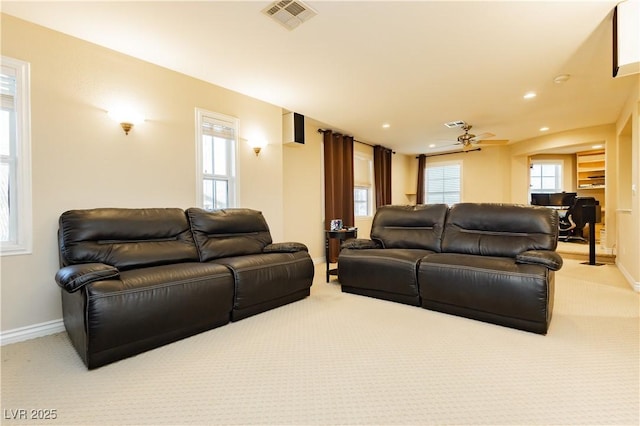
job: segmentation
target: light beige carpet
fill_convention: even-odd
[[[567,242],[559,241],[558,243],[557,252],[565,258],[576,259],[585,262],[589,261],[589,253],[590,249],[588,243],[574,242]],[[610,250],[605,249],[599,244],[595,245],[596,263],[604,263],[615,264],[616,255],[611,253]]]
[[[324,283],[324,265],[318,265],[311,297],[303,300],[92,371],[86,370],[64,333],[2,347],[2,424],[142,424],[356,424],[379,425],[395,424],[614,425],[638,425],[640,420],[639,335],[639,295],[633,292],[614,265],[590,266],[570,259],[556,276],[555,310],[549,333],[542,336],[390,302],[341,293],[337,282]],[[8,419],[18,409],[56,409],[56,421]]]

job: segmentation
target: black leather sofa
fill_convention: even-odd
[[[562,267],[562,259],[555,251],[558,239],[558,213],[553,209],[509,204],[459,203],[450,208],[446,205],[386,206],[378,208],[372,224],[371,239],[355,239],[344,242],[338,260],[338,279],[344,292],[385,299],[546,335],[552,315],[554,288],[554,272]]]
[[[231,209],[208,212],[200,209],[134,209],[100,208],[66,211],[59,219],[59,251],[61,268],[54,277],[61,288],[64,324],[73,345],[88,368],[92,369],[142,352],[309,296],[314,273],[314,266],[305,246],[299,243],[273,243],[266,220],[259,211],[248,209]]]

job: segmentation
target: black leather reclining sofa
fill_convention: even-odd
[[[562,267],[562,259],[555,251],[558,239],[558,213],[552,209],[509,204],[463,203],[453,205],[383,206],[378,209],[373,221],[370,240],[360,239],[346,240],[338,258],[338,278],[343,291],[407,304],[542,334],[547,333],[552,313],[554,289],[554,272]]]
[[[228,209],[208,212],[200,209],[134,209],[100,208],[96,209],[67,211],[59,218],[59,249],[61,269],[56,273],[56,281],[61,288],[64,324],[73,345],[88,368],[92,369],[142,352],[309,296],[314,273],[314,266],[305,246],[299,243],[273,243],[267,223],[260,212],[249,209]]]

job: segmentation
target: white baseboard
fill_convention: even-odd
[[[62,319],[59,319],[28,326],[5,331],[0,333],[0,345],[3,346],[9,344],[20,342],[40,337],[65,331],[64,324]]]
[[[616,260],[616,265],[623,275],[627,280],[634,291],[640,293],[640,282],[636,282],[631,275],[624,267],[623,265]]]

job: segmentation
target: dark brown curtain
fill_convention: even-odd
[[[378,145],[374,147],[373,151],[374,155],[374,179],[376,204],[376,208],[385,205],[391,204],[391,174],[392,154],[391,150]]]
[[[416,200],[416,204],[425,204],[424,195],[424,176],[426,164],[426,155],[422,154],[418,156],[418,174],[417,183]]]
[[[355,225],[354,204],[353,137],[343,135],[327,130],[324,134],[324,164],[325,186],[325,229],[329,231],[331,219],[342,219],[343,225],[351,227]],[[336,262],[340,248],[340,241],[336,239],[330,239],[329,256],[330,262]]]

